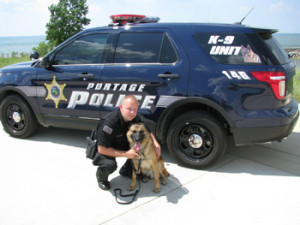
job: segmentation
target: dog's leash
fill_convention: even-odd
[[[117,203],[125,205],[127,204],[131,204],[135,199],[137,195],[140,190],[141,185],[140,183],[140,179],[138,175],[142,174],[141,173],[140,169],[141,159],[139,159],[138,167],[136,170],[133,163],[130,159],[132,167],[136,175],[136,180],[137,178],[139,186],[138,188],[134,193],[128,194],[122,194],[122,190],[119,188],[114,189],[115,197]],[[128,197],[132,197],[132,200],[128,202],[123,202],[119,201],[117,196],[117,192],[120,192],[119,196],[124,198]]]

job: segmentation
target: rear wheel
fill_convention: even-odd
[[[31,109],[23,99],[16,95],[11,95],[6,97],[3,101],[1,105],[1,121],[5,130],[12,136],[19,138],[25,138],[30,136],[36,132],[38,128],[38,123]]]
[[[200,111],[193,111],[181,115],[173,121],[169,129],[167,140],[168,149],[173,156],[181,163],[187,166],[197,168],[204,168],[213,164],[221,158],[226,151],[227,147],[227,136],[221,123],[217,119],[206,112]]]

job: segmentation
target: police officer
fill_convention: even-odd
[[[121,104],[119,109],[108,114],[105,118],[101,120],[97,128],[98,139],[98,153],[94,159],[93,163],[98,166],[97,172],[96,174],[98,185],[102,190],[106,190],[110,189],[110,184],[108,180],[108,176],[114,172],[117,168],[116,157],[124,157],[128,159],[119,172],[121,175],[130,177],[132,173],[132,168],[131,163],[129,159],[133,159],[138,156],[138,155],[134,149],[130,149],[126,134],[129,128],[130,124],[135,123],[142,122],[142,117],[137,114],[138,106],[138,102],[136,98],[132,95],[126,95]],[[161,149],[160,145],[157,141],[153,134],[151,132],[151,136],[154,142],[156,149],[158,159],[161,153]]]

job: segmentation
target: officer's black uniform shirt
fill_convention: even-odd
[[[100,121],[97,131],[98,139],[98,145],[100,145],[106,147],[111,147],[118,150],[125,150],[125,151],[129,150],[129,144],[127,139],[126,134],[129,128],[130,124],[142,122],[141,116],[137,114],[137,115],[133,120],[129,122],[125,122],[121,114],[120,108],[106,115],[106,117]]]

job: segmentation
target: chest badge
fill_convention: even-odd
[[[63,93],[64,87],[65,89],[66,84],[58,84],[56,80],[55,76],[53,76],[53,79],[51,84],[44,84],[47,89],[48,93],[46,97],[46,100],[53,100],[55,104],[55,108],[58,108],[58,105],[60,101],[67,101]]]

